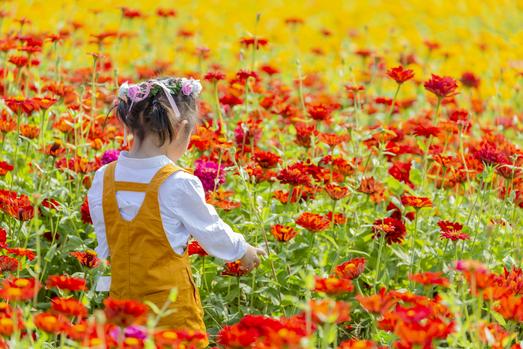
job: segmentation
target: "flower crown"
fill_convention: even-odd
[[[118,93],[118,98],[126,101],[130,100],[131,104],[128,111],[130,111],[133,105],[151,96],[155,96],[162,90],[163,90],[176,116],[179,117],[180,113],[172,96],[181,93],[186,96],[190,96],[197,97],[200,93],[202,89],[200,81],[190,78],[165,78],[161,79],[151,79],[138,84],[129,84],[127,81],[120,85]]]

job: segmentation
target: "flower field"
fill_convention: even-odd
[[[136,1],[12,0],[0,5],[0,348],[200,348],[206,335],[212,347],[227,349],[254,348],[370,348],[472,348],[523,349],[523,4],[518,1],[292,1]],[[96,170],[128,149],[122,128],[111,109],[119,84],[161,76],[186,76],[201,80],[203,87],[199,108],[201,121],[180,164],[195,171],[205,188],[207,202],[215,206],[221,217],[252,244],[268,251],[259,268],[245,275],[238,262],[227,263],[209,256],[194,239],[188,246],[194,276],[204,308],[208,334],[154,327],[163,311],[132,300],[114,300],[95,290],[95,279],[110,272],[110,262],[100,259],[94,251],[97,245],[86,195]]]

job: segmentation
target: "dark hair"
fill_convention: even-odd
[[[150,93],[148,97],[141,101],[133,103],[127,98],[118,98],[118,102],[116,106],[116,115],[131,131],[140,141],[143,141],[147,134],[153,134],[157,135],[161,146],[168,140],[172,142],[180,128],[183,120],[188,121],[184,130],[187,136],[198,122],[198,106],[195,97],[181,93],[171,94],[180,113],[180,117],[177,118],[165,94],[164,90],[161,89],[155,94]]]

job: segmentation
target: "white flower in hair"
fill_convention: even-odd
[[[201,86],[200,80],[194,80],[192,81],[192,85],[193,95],[194,93],[197,97],[199,95],[202,89],[202,84]]]

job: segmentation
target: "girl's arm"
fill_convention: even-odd
[[[201,182],[199,178],[191,174],[183,173],[183,177],[174,179],[177,183],[172,193],[173,203],[170,207],[171,212],[178,217],[193,237],[197,240],[207,253],[226,261],[234,261],[242,258],[250,246],[245,240],[242,234],[234,232],[230,226],[221,219],[212,205],[206,203],[204,190]]]
[[[106,259],[109,257],[109,250],[106,235],[102,204],[103,186],[103,171],[105,170],[105,166],[95,172],[92,184],[88,192],[88,199],[89,209],[95,232],[98,244],[95,250],[99,258]],[[98,291],[109,291],[111,281],[109,276],[102,276],[97,280],[96,289]]]

